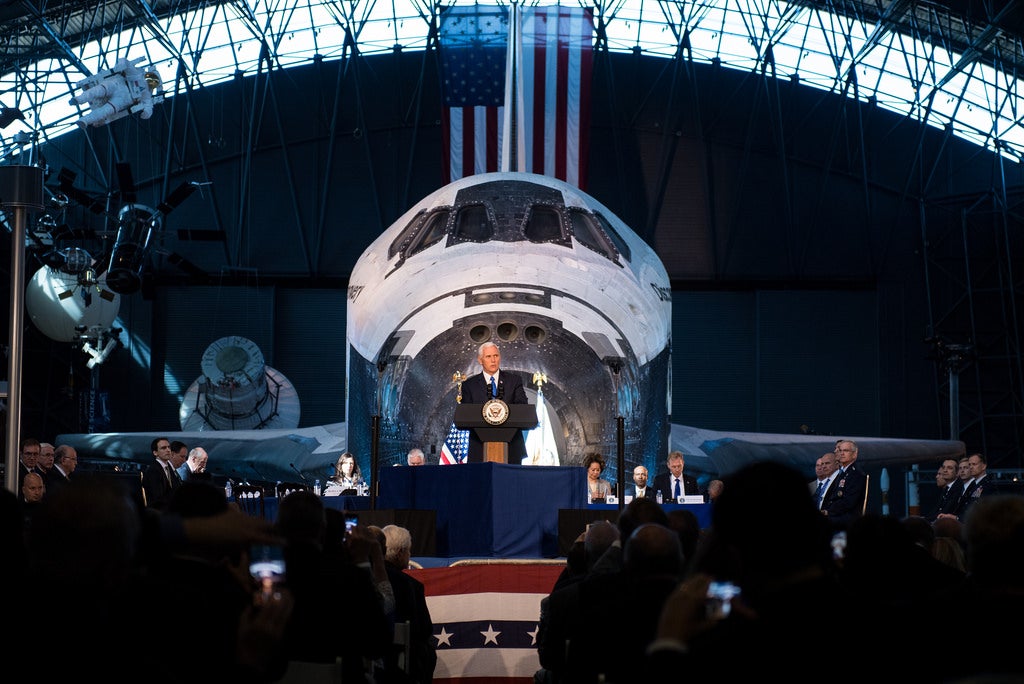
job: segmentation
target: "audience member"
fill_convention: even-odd
[[[171,447],[170,442],[167,438],[159,437],[151,441],[151,450],[154,460],[143,472],[142,483],[147,506],[160,510],[165,509],[173,491],[180,485],[181,480],[171,462]]]
[[[624,563],[621,572],[587,576],[580,584],[579,613],[570,626],[566,641],[566,659],[562,682],[581,683],[646,681],[637,677],[647,646],[653,641],[663,603],[682,578],[684,561],[677,534],[662,524],[649,523],[638,526],[626,540],[623,557]]]
[[[829,524],[817,511],[803,475],[785,465],[763,460],[746,466],[725,478],[725,488],[712,510],[712,523],[708,537],[702,541],[689,576],[669,597],[662,608],[656,639],[648,648],[647,672],[641,671],[634,681],[667,681],[685,673],[687,681],[703,682],[747,680],[767,662],[794,681],[820,680],[824,672],[830,681],[850,681],[851,664],[859,666],[864,657],[844,658],[836,654],[843,646],[830,629],[822,628],[822,620],[832,614],[834,602],[843,596],[835,574],[831,556]],[[719,620],[705,611],[708,592],[712,580],[736,582],[742,592],[732,600],[729,615]],[[842,633],[861,636],[844,603]]]
[[[37,468],[44,479],[54,465],[55,451],[54,445],[46,442],[40,442],[40,453],[37,462]]]
[[[31,521],[37,509],[40,505],[46,492],[44,481],[42,476],[34,472],[28,472],[25,476],[21,484],[22,508],[24,519],[26,534],[30,533]]]
[[[566,662],[566,644],[579,613],[580,607],[580,586],[600,558],[615,544],[620,545],[620,535],[617,526],[607,521],[602,520],[589,524],[583,535],[584,565],[582,571],[571,577],[561,574],[550,594],[541,600],[536,642],[541,669],[537,676],[552,684],[564,681]]]
[[[180,441],[171,441],[170,446],[171,452],[169,461],[172,467],[179,472],[179,476],[182,480],[186,479],[181,475],[181,469],[184,465],[188,457],[189,449],[187,445]]]
[[[655,497],[655,493],[653,489],[648,486],[648,469],[642,465],[637,465],[633,470],[633,484],[626,489],[625,496],[634,498]]]
[[[962,483],[957,477],[957,469],[958,463],[955,458],[947,458],[942,461],[937,470],[935,477],[938,494],[936,503],[931,513],[928,517],[929,521],[935,521],[941,513],[951,513],[955,508],[962,490]]]
[[[392,641],[392,630],[388,615],[395,608],[392,594],[389,606],[379,593],[381,582],[391,592],[379,543],[364,527],[356,527],[343,541],[347,557],[325,552],[325,546],[337,544],[337,539],[328,539],[327,519],[322,498],[310,491],[299,490],[280,500],[276,526],[287,541],[284,551],[287,568],[287,584],[294,598],[294,607],[285,634],[285,648],[289,659],[317,662],[331,662],[342,656],[344,682],[367,682],[364,659],[371,661],[384,657]],[[345,618],[354,615],[359,616],[358,621]]]
[[[947,681],[970,676],[973,681],[1019,681],[1024,670],[1020,661],[1020,630],[1015,627],[1024,611],[1024,497],[1017,495],[995,494],[980,497],[968,507],[964,524],[967,553],[968,580],[966,590],[957,595],[985,643],[984,658],[953,659]]]
[[[184,463],[176,469],[179,477],[183,483],[190,480],[195,480],[212,482],[212,477],[208,469],[207,471],[209,458],[207,451],[202,447],[195,447],[190,450]]]
[[[821,511],[824,497],[833,479],[834,473],[840,468],[835,453],[830,452],[823,455],[815,461],[815,479],[808,484],[810,490],[815,499],[817,508]]]
[[[959,520],[956,512],[960,504],[960,501],[967,487],[973,479],[971,466],[969,460],[969,456],[965,455],[959,459],[957,467],[957,481],[954,485],[949,500],[946,505],[947,511],[941,512],[937,515],[936,520],[947,519],[952,519]]]
[[[398,666],[398,657],[401,647],[392,649],[384,661],[385,678],[377,684],[388,682],[424,684],[432,681],[437,658],[433,625],[425,597],[425,588],[421,582],[406,572],[410,565],[412,540],[409,529],[394,525],[387,525],[382,529],[386,539],[385,554],[385,567],[395,595],[395,606],[394,619],[396,623],[409,622],[409,647],[410,657],[404,672]]]
[[[40,449],[40,442],[33,437],[23,438],[19,450],[19,471],[17,483],[24,482],[24,476],[30,472],[42,474],[37,466]],[[21,497],[19,492],[19,500]]]
[[[835,449],[839,467],[825,493],[821,505],[821,510],[835,529],[842,529],[849,526],[851,522],[863,514],[867,487],[867,476],[856,464],[859,449],[855,441],[843,439],[837,442]]]
[[[958,520],[965,521],[967,512],[972,505],[983,496],[991,496],[999,491],[993,477],[987,473],[987,461],[984,455],[980,453],[973,453],[968,458],[968,467],[971,478],[967,483],[958,501],[953,513]]]
[[[666,463],[668,468],[668,472],[659,474],[655,477],[653,487],[656,492],[661,491],[664,501],[674,501],[684,496],[701,494],[696,478],[684,473],[685,461],[683,453],[679,451],[673,451],[668,455]]]
[[[708,482],[706,490],[706,498],[708,502],[712,502],[716,500],[723,490],[724,484],[721,479],[713,479]]]
[[[406,459],[408,466],[420,466],[425,465],[426,461],[424,453],[421,448],[412,448],[408,453]]]
[[[55,449],[54,465],[45,479],[45,483],[48,495],[52,496],[71,483],[73,474],[77,467],[78,460],[77,451],[69,445],[61,444]]]
[[[612,488],[610,482],[600,477],[606,466],[606,462],[603,456],[598,453],[588,453],[583,460],[583,466],[586,470],[588,491],[588,501],[604,501],[608,496],[612,495]]]
[[[353,454],[346,452],[340,455],[334,467],[334,473],[327,481],[323,496],[356,495],[365,484],[360,468]]]
[[[685,562],[689,564],[693,560],[701,533],[700,523],[695,513],[691,510],[684,508],[678,508],[667,512],[667,526],[675,532],[679,538]]]

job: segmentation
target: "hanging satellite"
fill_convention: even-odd
[[[84,249],[73,247],[59,250],[36,272],[26,289],[25,304],[31,320],[47,337],[60,342],[72,342],[83,338],[97,339],[113,325],[119,310],[120,296],[106,287],[105,276],[98,277],[93,258]]]
[[[215,341],[205,351],[202,358],[203,375],[189,387],[181,404],[179,415],[182,431],[280,429],[298,428],[300,412],[299,400],[293,385],[278,371],[266,365],[263,354],[255,343],[243,337],[229,336]]]

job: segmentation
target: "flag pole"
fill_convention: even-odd
[[[514,0],[510,5],[508,48],[506,54],[506,63],[502,144],[500,170],[504,172],[519,170],[519,151],[520,144],[518,126],[518,113],[522,98],[522,90],[520,81],[520,15],[518,3]]]

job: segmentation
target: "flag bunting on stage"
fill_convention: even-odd
[[[469,430],[459,430],[453,422],[449,432],[442,446],[441,453],[439,459],[439,465],[451,465],[465,463],[468,455],[469,439]]]
[[[557,6],[520,8],[513,3],[511,16],[506,7],[473,5],[447,7],[441,15],[439,37],[444,106],[442,111],[444,175],[446,183],[475,174],[504,170],[525,171],[555,177],[586,190],[586,176],[589,153],[591,88],[593,57],[593,15],[590,9]],[[517,131],[513,151],[509,130]]]
[[[413,576],[424,584],[427,603],[433,625],[438,657],[433,679],[434,684],[481,682],[512,684],[531,684],[534,673],[540,668],[536,641],[541,599],[548,594],[564,565],[527,563],[471,565],[410,571]]]

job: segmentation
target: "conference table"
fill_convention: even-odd
[[[618,518],[620,511],[618,504],[587,504],[584,508],[562,509],[558,511],[558,538],[560,554],[567,555],[577,537],[586,530],[587,525],[598,520],[605,520],[615,523]],[[675,510],[689,510],[694,514],[701,529],[709,527],[711,523],[711,503],[695,504],[664,503],[660,505],[667,512]]]

